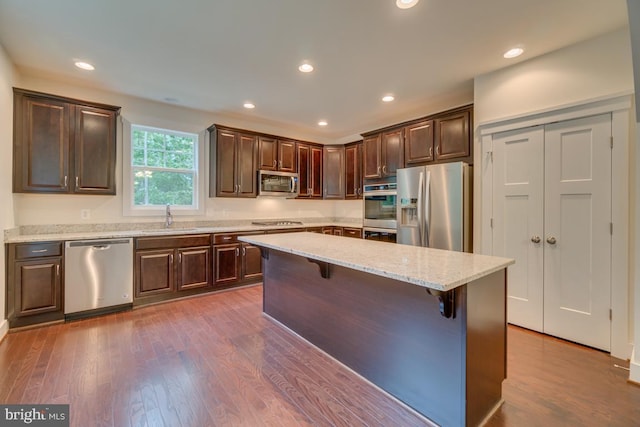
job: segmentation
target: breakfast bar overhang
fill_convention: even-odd
[[[263,312],[437,424],[448,426],[474,426],[482,423],[502,402],[502,382],[506,377],[506,269],[514,260],[502,258],[311,233],[288,233],[240,237],[243,241],[261,247],[263,261]]]

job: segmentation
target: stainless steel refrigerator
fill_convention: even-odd
[[[397,243],[458,251],[472,252],[472,234],[471,230],[472,218],[472,167],[465,163],[456,162],[400,169],[397,170]]]

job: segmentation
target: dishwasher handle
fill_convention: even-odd
[[[131,244],[131,239],[115,239],[111,240],[97,240],[75,241],[67,242],[67,247],[85,247],[90,246],[96,249],[103,250],[108,249],[111,245],[126,244]]]

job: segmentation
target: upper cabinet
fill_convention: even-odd
[[[404,135],[403,128],[396,128],[365,136],[363,142],[363,161],[364,171],[363,176],[367,179],[388,177],[396,175],[396,170],[403,167],[404,163]]]
[[[470,126],[471,110],[468,108],[463,110],[457,111],[438,117],[434,120],[435,124],[435,139],[434,143],[436,160],[444,160],[464,158],[471,156],[471,143]]]
[[[345,199],[358,199],[362,198],[362,188],[363,184],[362,175],[362,142],[356,142],[345,145]]]
[[[473,105],[453,109],[377,131],[365,133],[363,143],[363,179],[377,179],[396,175],[397,168],[401,168],[440,162],[461,161],[473,164],[472,125]]]
[[[115,195],[116,139],[116,120],[120,107],[75,100],[51,95],[14,88],[14,137],[13,192],[20,192]]]
[[[341,145],[342,146],[325,146],[323,149],[323,185],[324,199],[345,199],[345,186],[344,182],[345,176],[345,147]]]
[[[290,172],[296,172],[296,145],[295,141],[275,139],[274,137],[262,136],[259,139],[259,169],[264,170],[268,170]]]
[[[209,197],[257,197],[257,180],[256,176],[258,152],[258,136],[220,127],[214,125],[208,129],[210,133],[210,174]]]
[[[310,198],[317,199],[322,198],[323,160],[323,148],[319,145],[297,142],[296,147],[299,183],[299,193],[298,198]]]

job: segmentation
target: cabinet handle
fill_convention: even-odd
[[[386,174],[387,174],[387,171],[386,166],[385,164],[382,168],[383,173]]]
[[[79,186],[79,178],[77,175],[75,178],[75,187],[78,188]]]
[[[64,187],[67,187],[68,185],[68,176],[65,175],[64,180]]]
[[[181,263],[182,263],[182,253],[179,253],[178,256],[178,262]]]
[[[58,263],[56,266],[56,276],[59,277],[60,275],[60,266]]]
[[[277,166],[277,162],[274,158],[273,163],[273,167],[276,168]]]
[[[170,254],[169,257],[170,264],[173,264],[174,257],[173,254]]]
[[[237,248],[235,249],[236,255],[237,256],[239,256],[239,248]]]
[[[429,149],[429,157],[433,157],[433,148],[432,145]]]
[[[437,145],[436,148],[436,153],[439,157],[441,154],[440,149],[440,145]]]
[[[279,168],[282,168],[282,160],[279,160]]]
[[[31,253],[35,254],[38,253],[44,253],[48,251],[47,249],[42,249],[38,250],[31,250]]]
[[[381,168],[379,165],[377,168],[377,174],[380,175],[381,173]]]
[[[242,251],[243,256],[246,256],[246,247],[244,247],[243,246]]]
[[[227,241],[225,240],[230,240],[233,238],[229,236],[225,236],[224,238],[223,236],[223,240]]]

